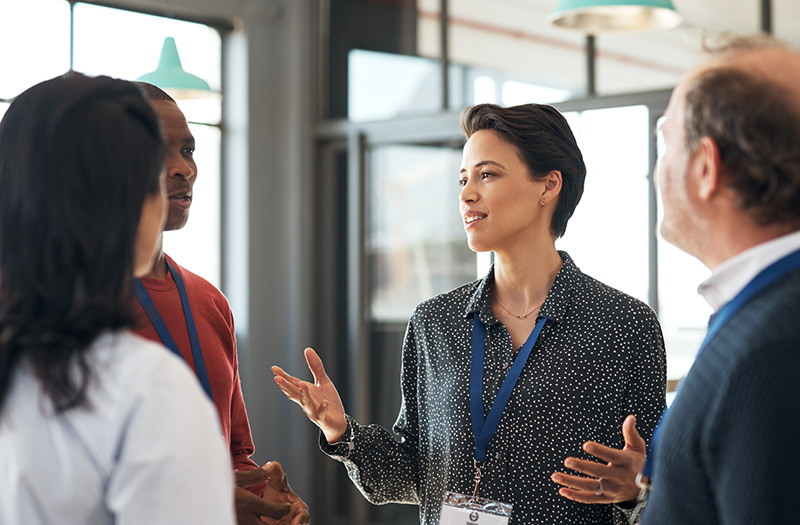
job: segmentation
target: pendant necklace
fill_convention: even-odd
[[[504,310],[511,315],[515,317],[520,320],[523,320],[535,312],[539,310],[543,303],[543,302],[534,308],[529,312],[523,315],[519,315],[512,312],[502,305],[497,298],[496,294],[492,288],[491,295],[497,304]]]

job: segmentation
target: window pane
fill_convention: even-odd
[[[195,273],[205,278],[219,288],[220,283],[220,157],[221,137],[219,128],[203,125],[190,125],[190,129],[196,140],[195,158],[198,168],[198,176],[194,185],[191,212],[186,226],[180,230],[164,233],[164,250],[180,264]]]
[[[706,332],[708,318],[712,312],[711,308],[697,291],[697,286],[711,275],[710,270],[697,259],[663,240],[659,233],[658,239],[659,289],[659,317],[664,335],[667,352],[668,379],[677,380],[685,376],[692,364]],[[664,150],[663,138],[659,132],[658,139],[658,151],[660,156]],[[663,218],[663,210],[659,193],[658,208],[659,226]],[[664,119],[659,119],[659,126]]]
[[[205,79],[213,89],[219,91],[221,83],[221,40],[218,32],[212,28],[201,24],[79,3],[75,7],[74,69],[92,75],[103,74],[130,80],[152,71],[156,68],[164,39],[168,36],[174,36],[184,70]],[[191,122],[220,123],[221,105],[219,99],[200,103],[193,101],[181,102],[181,108]]]
[[[458,209],[458,175],[462,151],[444,147],[392,145],[372,148],[369,157],[367,252],[370,276],[370,312],[372,320],[405,322],[419,302],[476,279],[476,254],[468,248]]]
[[[773,0],[773,14],[772,19],[774,32],[775,36],[789,42],[796,42],[800,41],[800,27],[797,23],[800,18],[800,3],[795,0]]]
[[[707,322],[711,312],[711,308],[697,291],[697,286],[710,276],[710,271],[698,260],[665,241],[659,236],[658,250],[659,266],[659,317],[664,335],[668,356],[668,379],[681,379],[689,370],[706,332]]]
[[[63,0],[27,0],[14,2],[6,1],[0,2],[0,72],[0,99],[9,99],[37,83],[64,73],[69,69],[70,9],[69,3]]]
[[[102,74],[132,80],[156,68],[164,38],[171,35],[175,39],[184,69],[206,80],[213,89],[219,90],[221,71],[220,57],[221,41],[217,31],[205,25],[81,3],[75,5],[75,26],[74,61],[75,69],[93,75]],[[191,123],[190,128],[198,145],[194,156],[198,166],[198,177],[194,186],[192,209],[187,225],[179,231],[164,233],[164,249],[182,265],[219,287],[220,281],[220,159],[221,137],[219,128]],[[190,122],[219,123],[221,114],[220,100],[202,102],[178,100],[178,104]]]
[[[567,115],[583,154],[587,169],[584,194],[568,224],[565,236],[556,242],[557,247],[568,252],[582,271],[606,284],[646,302],[648,293],[648,151],[648,110],[644,105],[585,111],[578,118],[574,113]]]
[[[436,111],[441,105],[440,99],[441,81],[439,73],[439,65],[436,61],[424,58],[360,50],[353,50],[349,53],[348,66],[348,118],[353,121],[362,121],[388,119],[407,113],[415,113]]]

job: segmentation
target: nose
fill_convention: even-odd
[[[192,162],[190,162],[181,155],[179,154],[171,154],[167,160],[167,173],[168,177],[175,177],[188,180],[193,179],[196,175],[196,165]]]
[[[471,203],[478,199],[478,195],[475,183],[472,182],[474,178],[470,177],[467,177],[464,184],[461,189],[459,196],[460,202],[467,203]]]

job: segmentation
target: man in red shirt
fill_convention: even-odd
[[[226,298],[216,287],[201,277],[183,268],[163,252],[163,234],[159,244],[158,254],[148,275],[137,281],[134,287],[142,309],[142,321],[136,331],[141,336],[161,343],[183,358],[194,371],[204,389],[214,402],[219,418],[222,434],[229,446],[237,480],[236,495],[237,516],[240,524],[261,523],[260,518],[265,516],[267,523],[305,524],[309,521],[307,505],[290,489],[279,463],[271,462],[261,468],[249,458],[255,452],[240,384],[233,316]],[[153,85],[138,82],[140,89],[150,101],[160,119],[167,150],[165,165],[167,176],[168,213],[164,231],[180,230],[188,220],[197,168],[194,158],[195,141],[184,115],[169,95]]]

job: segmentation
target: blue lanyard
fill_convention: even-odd
[[[485,460],[488,446],[498,427],[503,412],[509,400],[514,387],[537,339],[547,319],[543,317],[539,320],[515,359],[511,369],[504,380],[493,404],[485,420],[483,415],[484,411],[483,398],[483,376],[486,329],[477,312],[474,315],[474,324],[472,340],[471,372],[470,379],[470,400],[472,424],[475,441],[475,461],[482,464]]]
[[[762,271],[752,280],[730,301],[723,306],[712,318],[706,335],[695,360],[701,355],[710,342],[736,313],[757,294],[774,282],[793,270],[800,267],[800,250],[797,250],[780,259]],[[646,461],[642,475],[652,481],[656,462],[655,453],[664,423],[669,413],[666,408],[652,436]]]
[[[176,283],[179,293],[184,313],[192,350],[195,372],[204,390],[213,402],[213,397],[201,349],[198,335],[184,283],[180,273],[176,271],[170,263],[166,261],[168,269]],[[153,302],[140,279],[136,278],[134,282],[134,288],[137,298],[147,314],[163,344],[179,357],[183,358],[181,353]]]

